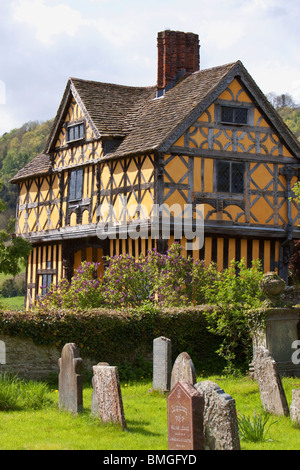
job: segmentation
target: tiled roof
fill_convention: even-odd
[[[53,151],[57,136],[72,95],[74,95],[82,109],[83,113],[98,137],[120,138],[120,145],[108,154],[104,158],[118,158],[129,155],[155,151],[167,151],[174,141],[175,137],[179,138],[185,130],[183,126],[191,125],[197,118],[228,85],[235,75],[240,75],[248,88],[259,101],[261,107],[269,117],[281,135],[290,145],[296,155],[300,158],[300,147],[295,138],[260,90],[241,62],[237,61],[232,63],[196,72],[184,78],[180,81],[161,98],[155,98],[156,87],[139,87],[123,86],[73,78],[69,79],[65,92],[56,116],[44,153],[36,157],[21,170],[10,182],[14,183],[22,179],[46,173],[51,169],[49,154]]]
[[[125,86],[70,78],[71,82],[79,96],[89,116],[101,135],[115,137],[119,136],[124,137],[130,132],[130,128],[134,123],[138,114],[145,104],[147,102],[155,97],[156,91],[156,87],[137,87]]]
[[[172,133],[176,128],[193,110],[219,83],[235,65],[234,63],[197,72],[196,72],[183,80],[170,90],[161,98],[150,100],[144,105],[137,120],[131,131],[125,138],[118,148],[111,156],[120,156],[132,153],[136,153],[150,151],[158,148]]]
[[[49,154],[41,153],[35,157],[16,174],[10,181],[12,183],[16,183],[20,181],[29,177],[42,175],[46,174],[50,171],[51,167],[51,163]]]

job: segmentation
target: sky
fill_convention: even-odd
[[[157,33],[166,29],[197,33],[200,40],[200,68],[203,69],[241,60],[263,92],[290,93],[296,102],[300,102],[300,0],[8,0],[0,0],[0,135],[31,121],[45,121],[55,116],[69,77],[73,77],[132,86],[146,86],[155,84],[157,75]]]

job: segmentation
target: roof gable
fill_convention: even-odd
[[[106,157],[116,158],[125,155],[156,150],[165,154],[170,148],[182,135],[225,90],[236,77],[240,80],[256,106],[261,110],[271,126],[275,129],[284,143],[296,157],[300,158],[300,144],[254,81],[241,62],[237,62],[196,72],[183,80],[161,98],[151,101],[145,107],[135,126],[115,152]]]

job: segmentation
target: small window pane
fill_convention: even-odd
[[[236,193],[243,193],[244,191],[244,164],[242,163],[232,163],[231,176],[231,192]]]
[[[234,108],[225,106],[222,106],[221,113],[221,121],[224,122],[228,122],[233,123],[234,117]]]
[[[84,137],[84,125],[82,122],[81,124],[75,125],[68,127],[68,141],[72,141],[80,139]]]
[[[69,196],[70,200],[72,200],[76,199],[76,171],[72,171],[71,173],[70,180],[70,187]]]
[[[217,191],[220,192],[230,192],[230,163],[228,162],[217,162]]]
[[[82,191],[83,175],[83,169],[81,169],[76,171],[76,199],[81,199],[82,195]]]
[[[247,124],[248,110],[245,108],[235,108],[235,118],[234,122],[236,123],[243,124]]]

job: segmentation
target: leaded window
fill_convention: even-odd
[[[221,121],[225,123],[240,124],[248,124],[248,109],[243,107],[225,106],[221,106]]]
[[[244,163],[237,162],[217,161],[217,192],[240,193],[244,193]]]
[[[75,124],[70,126],[69,125],[67,130],[68,132],[68,142],[83,139],[85,134],[84,123],[78,123],[80,124]]]

